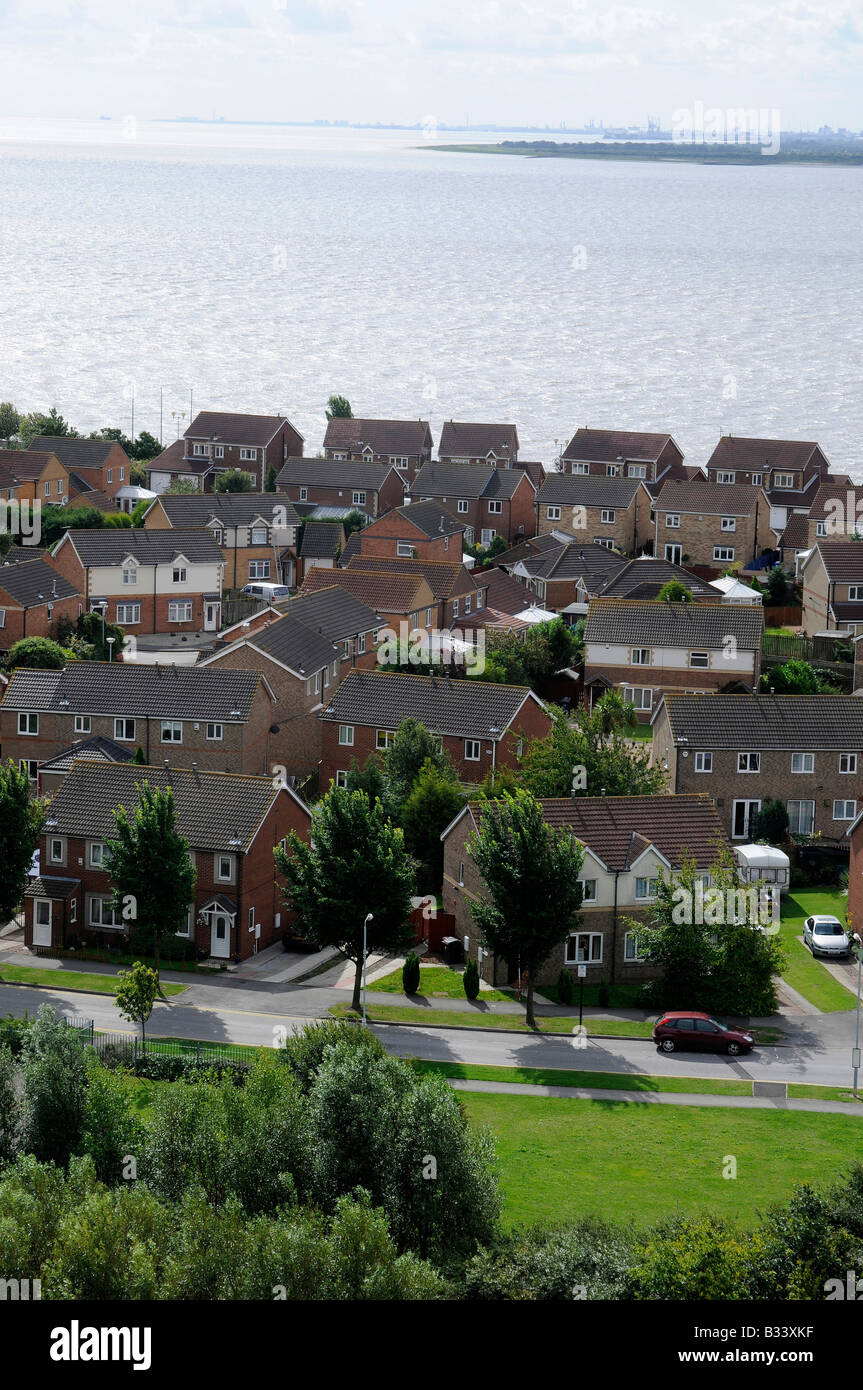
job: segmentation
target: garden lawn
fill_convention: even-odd
[[[447,966],[421,966],[418,995],[435,998],[465,998],[463,983],[463,968],[457,970]],[[402,971],[400,968],[367,984],[368,991],[403,994]],[[483,989],[480,993],[480,999],[502,1001],[511,997],[496,990]]]
[[[830,1184],[854,1162],[863,1159],[863,1124],[854,1116],[777,1111],[635,1106],[622,1102],[491,1095],[465,1092],[459,1095],[473,1124],[491,1128],[498,1153],[500,1180],[504,1198],[503,1225],[566,1222],[591,1214],[644,1226],[674,1213],[712,1212],[749,1226],[771,1205],[787,1199],[796,1183]],[[730,1154],[737,1160],[737,1178],[723,1179],[723,1165]]]
[[[0,970],[0,983],[20,983],[70,991],[93,992],[115,996],[121,982],[117,975],[97,974],[67,970],[51,970],[41,967],[1,965]],[[166,996],[178,995],[185,991],[186,985],[163,982],[162,989]]]
[[[376,1000],[373,1006],[367,1009],[368,1020],[373,1023],[405,1022],[420,1026],[432,1025],[474,1028],[502,1028],[520,1032],[565,1034],[572,1033],[577,1026],[577,1016],[538,1017],[536,1030],[528,1029],[523,1016],[518,1014],[492,1014],[476,1009],[462,1011],[430,1009],[419,1005],[395,1005],[379,1004]],[[652,1037],[653,1023],[628,1020],[584,1018],[589,1035],[602,1034],[623,1037]],[[353,1010],[349,1004],[341,1003],[330,1008],[330,1013],[338,1018],[361,1018],[361,1013]]]
[[[833,914],[844,923],[847,910],[847,894],[837,889],[825,887],[791,893],[782,904],[780,941],[786,952],[787,962],[782,975],[788,984],[824,1013],[849,1010],[855,1007],[855,995],[833,977],[830,973],[796,937],[802,935],[804,919],[816,912]]]
[[[739,1079],[727,1080],[704,1077],[656,1076],[628,1073],[612,1073],[542,1068],[510,1067],[429,1061],[411,1058],[410,1065],[421,1074],[438,1074],[448,1078],[582,1088],[698,1094],[719,1094],[752,1097],[752,1081]]]

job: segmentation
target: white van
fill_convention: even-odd
[[[244,586],[240,593],[261,598],[269,602],[282,600],[290,597],[290,590],[287,586],[270,582],[251,582]]]

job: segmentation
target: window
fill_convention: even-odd
[[[366,650],[366,633],[360,633],[357,638],[357,654],[365,654]]]
[[[465,739],[465,760],[472,761],[479,761],[481,756],[481,740]]]
[[[109,469],[107,472],[107,481],[109,484],[113,482],[113,470]]]
[[[488,510],[489,514],[502,514],[502,501],[498,500],[490,500],[488,503]]]
[[[161,743],[182,743],[182,734],[183,726],[181,721],[161,721]]]
[[[21,759],[19,762],[19,771],[25,773],[31,781],[37,781],[38,773],[39,764],[38,760],[29,760]]]
[[[103,866],[104,846],[102,842],[94,841],[89,843],[89,865],[93,868],[100,868]]]
[[[308,500],[308,487],[302,485],[299,490],[299,500],[304,501]]]
[[[433,612],[432,608],[427,608],[426,613],[426,625],[430,627],[432,623],[433,617]]]
[[[849,585],[848,596],[849,601],[858,601],[863,600],[863,586],[859,585]]]
[[[209,446],[201,443],[195,443],[193,446],[193,456],[209,456]]]
[[[628,476],[632,478],[647,478],[647,470],[646,465],[642,465],[628,464]]]
[[[789,830],[791,834],[807,835],[812,833],[814,827],[815,811],[815,800],[788,800],[787,809],[789,817]]]
[[[465,514],[469,511],[469,502],[465,499],[458,499],[457,504],[457,509],[458,513]],[[558,510],[558,516],[559,514],[559,508]]]
[[[251,528],[251,544],[255,546],[267,545],[268,541],[267,526],[256,526]]]
[[[137,584],[137,566],[130,565],[122,567],[122,584],[125,586],[133,586]]]
[[[168,618],[169,622],[190,622],[192,619],[192,612],[193,606],[191,601],[177,601],[168,603]]]
[[[762,473],[753,473],[751,476],[751,484],[754,486],[762,486]]]
[[[120,467],[118,471],[118,479],[121,484],[124,480],[125,472],[125,467]]]
[[[626,688],[625,699],[633,705],[636,710],[644,712],[652,710],[653,692],[652,688]]]
[[[738,755],[738,773],[758,773],[760,770],[760,753],[756,752],[740,752]]]
[[[453,619],[458,618],[459,614],[459,599],[455,598],[452,603],[453,613]]]
[[[489,546],[492,542],[497,534],[496,530],[483,528],[481,532],[481,543],[483,547]]]
[[[407,469],[408,467],[409,461],[407,457],[394,457],[390,456],[390,464],[399,469]]]
[[[18,719],[18,731],[19,735],[33,736],[38,735],[39,729],[39,717],[37,713],[19,712]]]
[[[222,528],[214,527],[212,534],[217,545],[223,546],[225,542],[225,532]]]
[[[206,737],[207,741],[222,741],[223,737],[223,725],[220,723],[215,723],[209,722],[206,727]]]
[[[833,801],[833,819],[837,820],[850,821],[856,818],[857,800],[849,800],[841,799]]]
[[[596,883],[596,879],[581,879],[582,893],[582,903],[596,902],[597,898]]]
[[[354,726],[344,725],[340,725],[338,739],[340,746],[354,746]]]
[[[0,628],[5,627],[6,623],[6,609],[0,609]]]
[[[251,560],[249,563],[249,580],[269,580],[271,575],[271,562],[268,560]]]
[[[779,489],[789,489],[794,487],[794,475],[790,473],[776,472],[773,476],[773,487]]]
[[[219,445],[215,446],[214,454],[215,458],[220,459],[224,458],[224,446]]]
[[[114,739],[121,741],[135,741],[136,722],[134,719],[122,718],[115,718],[114,723]]]
[[[827,521],[816,521],[816,537],[823,538],[828,535]]]
[[[51,900],[37,900],[35,904],[35,924],[41,926],[51,926],[51,921],[52,905]]]
[[[839,761],[839,770],[840,774],[855,774],[857,770],[857,753],[851,754],[841,754]]]
[[[716,561],[734,561],[735,551],[733,547],[725,546],[714,546],[713,551],[713,559]]]
[[[723,484],[734,484],[736,476],[734,472],[724,471],[718,471],[716,477],[716,482]]]
[[[172,582],[175,584],[184,584],[187,580],[187,572],[186,567],[174,567],[172,571]]]
[[[389,748],[394,740],[396,731],[392,730],[377,729],[376,734],[376,748],[382,750]]]
[[[414,548],[409,542],[399,541],[397,544],[397,557],[413,558]]]
[[[608,549],[614,549],[614,541],[610,538],[594,537],[594,543]]]
[[[548,520],[553,521],[561,520],[561,510],[560,506],[546,506],[546,515]]]
[[[140,623],[141,615],[141,605],[138,603],[130,603],[124,604],[118,603],[116,606],[116,620],[118,625],[125,626],[135,625]]]
[[[630,657],[630,661],[632,665],[649,666],[651,663],[651,649],[631,649]]]
[[[464,596],[464,611],[466,615],[470,614],[472,606],[472,597],[469,593]]]
[[[258,456],[258,452],[256,448],[240,448],[240,459],[243,461],[256,461]]]
[[[347,772],[343,770],[337,770],[335,780],[336,787],[343,788],[347,788]]]
[[[220,882],[232,882],[234,877],[234,856],[229,854],[220,854],[216,856],[216,880]]]
[[[606,477],[617,477],[620,471],[619,466],[615,464],[606,464]]]
[[[712,752],[699,752],[695,754],[695,773],[711,773],[713,769],[713,756]]]
[[[566,944],[565,959],[567,964],[582,963],[600,963],[602,959],[602,933],[576,933],[569,936]]]
[[[50,495],[51,489],[51,484],[50,480],[47,480],[44,485],[44,494],[46,497]]]
[[[366,491],[354,490],[352,496],[353,505],[359,505],[364,506],[366,502]]]
[[[643,960],[644,958],[639,949],[639,939],[637,933],[631,932],[626,932],[624,939],[624,961],[628,963],[634,963]]]
[[[677,565],[681,564],[682,556],[682,546],[679,544],[666,543],[664,547],[664,556],[665,560]]]
[[[690,668],[701,669],[708,669],[710,665],[709,653],[702,651],[691,651],[689,663]]]
[[[120,911],[115,908],[111,898],[91,896],[89,922],[91,926],[117,929],[122,928],[123,923]]]
[[[654,898],[656,895],[658,880],[656,877],[636,877],[635,888],[635,897],[637,901],[641,901]]]
[[[601,523],[606,524],[614,524],[616,514],[615,509],[601,509]]]
[[[63,864],[65,861],[65,840],[58,838],[54,838],[49,841],[49,862],[52,864]]]
[[[589,474],[589,464],[585,462],[577,462],[572,464],[571,471],[573,475],[585,475]]]
[[[69,920],[70,924],[75,924],[77,921],[77,898],[72,897],[69,901]]]
[[[736,518],[732,516],[723,516],[721,519],[721,530],[725,532],[734,532],[736,529]]]
[[[680,525],[680,514],[672,513],[665,513],[665,524],[666,528],[675,529],[679,529]]]
[[[814,753],[794,753],[792,756],[791,771],[795,774],[811,774],[814,770]]]

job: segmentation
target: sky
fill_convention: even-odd
[[[591,118],[610,124],[645,124],[649,113],[669,128],[675,111],[694,106],[778,110],[782,129],[816,128],[822,124],[863,130],[863,0],[682,0],[628,4],[586,0],[145,0],[0,0],[0,116],[93,118],[102,115],[146,119],[218,114],[229,120],[285,120],[326,119],[437,124],[473,123],[579,125]]]

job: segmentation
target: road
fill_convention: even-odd
[[[793,1082],[846,1087],[851,1083],[851,1054],[845,1037],[819,1036],[811,1027],[793,1045],[757,1048],[747,1059],[704,1054],[659,1055],[650,1040],[591,1038],[583,1048],[567,1037],[520,1035],[477,1029],[466,1031],[422,1027],[377,1025],[374,1029],[392,1055],[461,1063],[597,1071]],[[345,991],[283,986],[277,993],[264,988],[258,993],[245,987],[239,994],[227,986],[195,989],[195,1001],[156,1003],[148,1031],[154,1035],[266,1046],[279,1042],[279,1030],[305,1026],[313,1018],[323,1014],[334,996],[344,1000]],[[32,1014],[47,1002],[63,1015],[92,1018],[98,1031],[133,1032],[131,1025],[121,1019],[111,998],[64,990],[0,985],[0,1016]]]

